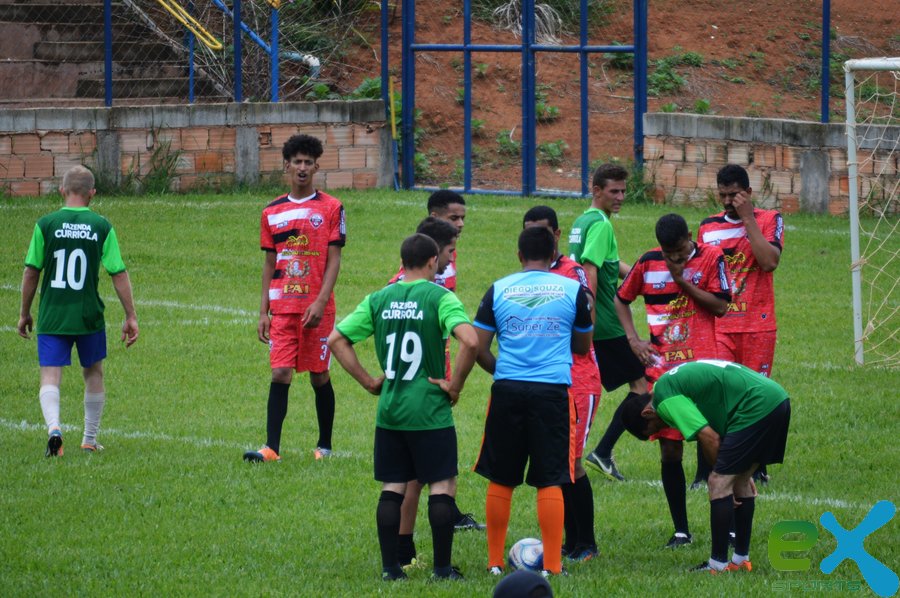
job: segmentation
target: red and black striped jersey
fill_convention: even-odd
[[[722,212],[702,220],[697,239],[703,243],[717,246],[723,251],[732,295],[727,314],[717,321],[717,327],[720,332],[752,332],[771,331],[777,329],[774,305],[773,272],[765,272],[761,270],[753,253],[743,222],[730,220]],[[765,239],[780,250],[783,246],[784,225],[781,214],[774,210],[754,209],[754,216]]]
[[[344,247],[346,236],[344,209],[339,200],[321,191],[317,191],[311,197],[299,200],[284,195],[271,202],[262,212],[260,232],[260,245],[262,250],[276,253],[275,271],[269,289],[270,313],[276,314],[303,313],[316,298],[320,292],[327,261],[329,245]],[[326,306],[326,313],[335,313],[333,292]]]
[[[593,394],[599,397],[602,391],[600,375],[593,346],[587,355],[573,354],[573,364],[571,369],[572,381],[571,390],[576,393],[587,394]],[[593,295],[589,286],[587,277],[582,266],[574,260],[562,254],[551,264],[550,271],[579,282],[585,289]]]
[[[451,291],[456,292],[457,286],[457,271],[456,267],[457,255],[457,251],[454,249],[450,261],[447,265],[443,273],[436,274],[433,282]],[[402,264],[397,274],[388,281],[389,285],[404,279],[405,275],[405,271]]]

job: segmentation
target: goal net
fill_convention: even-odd
[[[872,364],[895,368],[900,367],[900,230],[900,133],[900,57],[850,60],[845,63],[846,121],[848,152],[848,178],[855,355],[856,362]]]

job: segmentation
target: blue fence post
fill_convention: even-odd
[[[535,187],[536,170],[535,147],[536,136],[535,115],[535,56],[531,46],[535,44],[534,33],[535,28],[534,5],[534,0],[523,0],[522,5],[522,129],[522,194],[527,196],[533,194]]]
[[[472,102],[471,53],[469,47],[471,43],[471,0],[464,0],[464,56],[464,179],[463,183],[465,191],[469,191],[471,187],[472,145]]]
[[[112,4],[112,0],[104,0],[104,72],[105,106],[111,107],[113,102],[112,83]]]
[[[242,43],[241,22],[241,0],[234,0],[233,5],[233,34],[234,38],[233,42],[234,84],[234,102],[243,102],[242,93],[242,52],[241,47]]]
[[[820,119],[822,123],[828,123],[830,119],[830,42],[830,33],[831,11],[830,0],[823,0],[822,35],[822,53],[821,98]]]
[[[270,57],[271,101],[277,103],[279,100],[279,82],[280,76],[279,53],[279,8],[271,7],[271,30]]]
[[[643,117],[647,110],[647,63],[648,55],[647,26],[648,4],[647,0],[634,0],[634,33],[635,37],[634,68],[634,95],[635,99],[634,112],[634,156],[635,164],[639,167],[643,167]]]
[[[404,189],[411,189],[414,184],[414,162],[415,148],[413,112],[415,108],[415,56],[411,46],[415,43],[415,0],[403,0],[402,9],[403,18],[402,29],[402,93],[401,124],[402,154],[402,185]]]
[[[588,0],[581,0],[580,37],[580,43],[581,49],[579,53],[580,65],[580,107],[581,113],[580,117],[581,131],[581,195],[587,195],[589,190],[590,163],[589,134],[589,103],[588,94],[589,90],[588,53],[584,50],[588,43],[587,31],[588,27]]]

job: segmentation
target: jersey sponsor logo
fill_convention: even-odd
[[[309,293],[309,285],[307,284],[290,283],[283,286],[283,296],[290,295],[305,295]]]
[[[384,320],[424,320],[423,310],[419,309],[416,301],[407,301],[403,302],[391,301],[389,308],[383,310],[380,317]]]
[[[647,322],[650,327],[664,325],[675,320],[686,320],[694,316],[697,312],[697,310],[689,310],[680,312],[660,314],[647,314]]]
[[[745,302],[733,302],[729,303],[728,302],[727,313],[735,313],[746,312],[748,308],[748,304]]]
[[[574,228],[570,231],[569,240],[569,244],[580,244],[582,240],[582,235],[581,237],[582,230],[579,226],[579,228]],[[570,258],[574,259],[574,253]]]
[[[668,303],[668,308],[673,311],[675,310],[682,309],[687,307],[689,302],[688,298],[684,295],[680,295]]]
[[[294,260],[289,263],[285,271],[289,278],[300,278],[308,276],[310,272],[310,265],[308,261]]]
[[[559,336],[562,329],[562,325],[560,319],[551,317],[521,318],[514,316],[510,316],[504,323],[504,328],[510,337],[538,336],[540,337],[545,336],[554,337]]]
[[[691,274],[690,278],[691,282],[694,286],[698,286],[703,277],[702,272],[698,271],[696,271]]]
[[[693,349],[685,349],[683,350],[664,351],[664,356],[667,363],[684,362],[693,360]],[[674,369],[669,372],[674,373]]]
[[[324,219],[322,215],[318,213],[313,213],[309,218],[310,223],[314,229],[318,229],[323,223]]]
[[[98,240],[98,236],[96,232],[93,232],[91,226],[88,224],[80,224],[66,223],[64,222],[61,229],[57,229],[53,235],[57,238],[80,239],[90,240],[95,242]]]
[[[690,337],[690,328],[687,322],[683,323],[676,323],[667,326],[662,336],[667,344],[672,344],[684,342]]]
[[[746,262],[748,257],[742,252],[737,252],[731,255],[726,255],[724,258],[725,262],[731,267],[738,266]]]
[[[520,305],[529,309],[533,309],[561,299],[565,296],[565,290],[563,285],[548,283],[546,284],[524,285],[516,285],[505,288],[502,292],[502,298],[506,300]]]
[[[309,245],[309,238],[304,234],[299,235],[295,235],[289,236],[285,243],[285,247],[289,248],[293,248],[307,246]]]

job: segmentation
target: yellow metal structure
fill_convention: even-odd
[[[209,48],[214,51],[219,51],[223,49],[223,44],[214,36],[209,32],[192,16],[187,12],[176,2],[169,0],[157,0],[157,2],[177,20],[197,37],[198,40]]]

